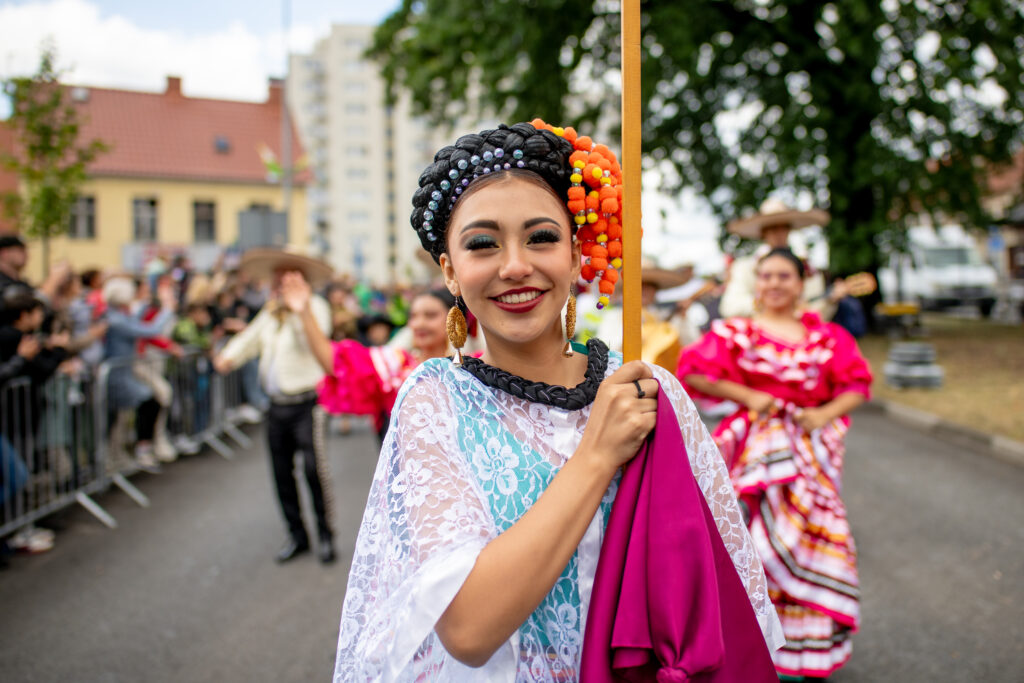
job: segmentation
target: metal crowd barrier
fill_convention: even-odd
[[[17,378],[0,387],[0,538],[77,502],[107,526],[116,529],[117,521],[92,498],[114,485],[146,508],[150,500],[127,479],[145,466],[134,450],[141,432],[152,427],[153,456],[159,450],[168,461],[172,452],[182,455],[198,452],[204,445],[225,458],[234,457],[230,441],[247,450],[253,443],[239,427],[238,409],[245,401],[241,369],[223,376],[214,372],[208,359],[202,353],[188,353],[180,358],[137,357],[104,361],[90,377],[58,375],[39,385],[28,378]]]

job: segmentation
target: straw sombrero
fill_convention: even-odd
[[[333,275],[333,269],[325,262],[309,256],[297,247],[289,246],[282,248],[252,248],[244,251],[238,269],[255,279],[270,279],[277,270],[296,270],[301,272],[312,287],[317,289],[327,284]]]
[[[769,198],[762,203],[759,212],[750,217],[733,220],[726,225],[726,230],[730,233],[749,239],[760,239],[763,228],[770,225],[788,225],[794,230],[814,225],[823,226],[829,222],[830,216],[825,210],[813,209],[803,211],[792,209],[779,199]]]
[[[685,283],[688,279],[687,275],[677,271],[669,270],[657,267],[653,262],[647,259],[643,259],[641,263],[641,279],[643,283],[651,285],[658,289],[664,289],[679,286]]]

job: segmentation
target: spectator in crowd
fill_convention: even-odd
[[[1,300],[3,305],[0,321],[0,365],[3,369],[4,385],[16,376],[27,377],[30,381],[27,387],[15,393],[4,392],[3,411],[0,415],[0,475],[3,500],[7,500],[25,486],[31,474],[48,469],[51,463],[36,460],[35,453],[29,451],[29,445],[35,443],[34,436],[41,418],[43,405],[42,387],[69,355],[65,348],[69,336],[64,333],[41,338],[40,333],[45,314],[44,304],[28,286],[14,283],[5,289]],[[10,540],[13,547],[33,552],[47,551],[53,545],[53,532],[28,526]]]
[[[168,272],[170,256],[165,249],[160,249],[156,254],[146,265],[144,269],[145,281],[148,286],[151,290],[155,290],[158,284],[159,279]]]
[[[138,465],[147,471],[156,472],[160,469],[153,450],[153,437],[161,406],[154,396],[152,386],[139,380],[133,370],[134,361],[138,356],[138,342],[142,339],[158,336],[174,314],[176,297],[170,282],[160,282],[157,295],[160,310],[150,321],[144,321],[132,313],[130,308],[136,297],[137,286],[131,278],[117,277],[107,281],[104,286],[104,297],[108,305],[107,320],[109,327],[105,342],[105,359],[123,361],[112,366],[108,378],[108,406],[115,416],[111,451],[115,456],[120,455],[121,420],[125,410],[136,411],[136,433],[135,458]]]
[[[28,254],[25,242],[18,235],[1,235],[0,240],[0,294],[11,285],[31,286],[23,277],[23,273],[28,261]],[[53,265],[47,277],[37,290],[36,294],[47,306],[58,288],[67,278],[71,272],[71,266],[63,261]]]
[[[77,295],[70,300],[67,310],[72,324],[72,338],[79,338],[89,332],[103,317],[105,310],[105,303],[102,299],[102,287],[103,277],[101,272],[97,269],[87,269],[81,273],[79,278],[81,286]],[[101,336],[80,352],[79,356],[89,370],[93,369],[103,360],[103,344]]]
[[[367,346],[383,346],[388,343],[395,329],[395,325],[389,317],[383,314],[377,313],[361,317],[358,322],[359,338],[360,342]]]
[[[262,295],[249,279],[240,273],[236,272],[222,279],[224,283],[215,295],[215,305],[211,308],[213,323],[228,340],[251,323],[262,304]],[[263,421],[263,416],[267,409],[269,400],[260,385],[258,359],[253,359],[240,366],[239,371],[243,404],[233,411],[232,417],[250,424],[258,424]]]
[[[58,288],[52,301],[52,310],[51,331],[56,332],[68,332],[70,339],[66,349],[72,354],[80,357],[83,353],[99,346],[102,352],[102,341],[107,328],[106,323],[101,320],[93,320],[91,313],[82,297],[81,279],[70,273],[65,282]]]
[[[8,361],[15,355],[19,355],[17,350],[23,338],[39,334],[45,315],[45,305],[30,288],[18,285],[6,288],[3,294],[3,321],[0,325],[0,362]],[[70,355],[66,349],[70,336],[65,332],[43,338],[42,349],[27,361],[23,369],[23,374],[31,379],[34,386],[42,385]]]
[[[2,235],[0,239],[0,291],[4,290],[9,286],[15,284],[29,286],[28,282],[22,279],[22,272],[26,265],[28,256],[26,246],[23,240],[18,235]]]
[[[6,394],[4,390],[9,381],[26,374],[28,364],[35,358],[41,347],[37,338],[30,335],[23,335],[17,345],[14,355],[0,362],[0,390],[5,402],[5,413],[0,416],[0,511],[6,511],[5,503],[13,498],[16,493],[23,488],[28,479],[28,470],[24,461],[10,439],[15,435],[6,433],[16,427],[9,418],[7,402],[13,400],[15,396]]]
[[[328,286],[325,293],[325,297],[331,309],[331,320],[332,326],[331,341],[340,341],[344,339],[355,339],[358,333],[357,321],[359,317],[358,307],[345,284],[339,281],[333,281]]]
[[[172,334],[173,341],[183,347],[186,353],[196,355],[186,357],[186,361],[179,366],[177,373],[180,379],[176,400],[179,407],[181,432],[175,444],[180,452],[191,454],[198,452],[198,446],[193,437],[206,429],[209,423],[210,361],[214,343],[219,333],[212,327],[209,306],[200,299],[188,303],[185,308],[185,315],[175,324]]]
[[[173,317],[159,328],[157,334],[138,340],[138,357],[132,369],[138,379],[149,386],[160,407],[154,427],[153,444],[153,453],[160,462],[172,462],[177,458],[177,452],[168,435],[167,424],[170,408],[173,401],[173,387],[166,377],[166,362],[168,355],[180,359],[183,354],[182,348],[169,337],[174,321]],[[152,297],[152,291],[146,282],[140,279],[137,282],[137,291],[136,300],[133,305],[133,312],[143,322],[150,322],[160,313],[161,305]],[[161,282],[173,292],[177,291],[175,283],[170,276],[166,275],[158,281],[158,287]]]

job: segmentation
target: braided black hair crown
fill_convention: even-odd
[[[502,173],[519,169],[536,173],[561,197],[565,197],[571,184],[569,178],[572,173],[569,158],[573,151],[573,144],[548,130],[539,130],[529,123],[518,123],[511,126],[501,125],[496,129],[461,136],[453,145],[444,147],[435,154],[434,161],[419,177],[419,187],[413,197],[412,226],[416,231],[423,247],[437,263],[445,251],[448,222],[456,201],[476,178],[493,173]]]

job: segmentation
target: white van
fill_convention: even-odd
[[[934,229],[927,227],[912,227],[908,232],[908,253],[889,253],[888,267],[879,269],[878,279],[883,301],[887,303],[917,303],[925,310],[936,310],[968,304],[976,305],[984,317],[990,315],[997,298],[997,271],[984,261],[973,238],[960,225],[949,225]]]

